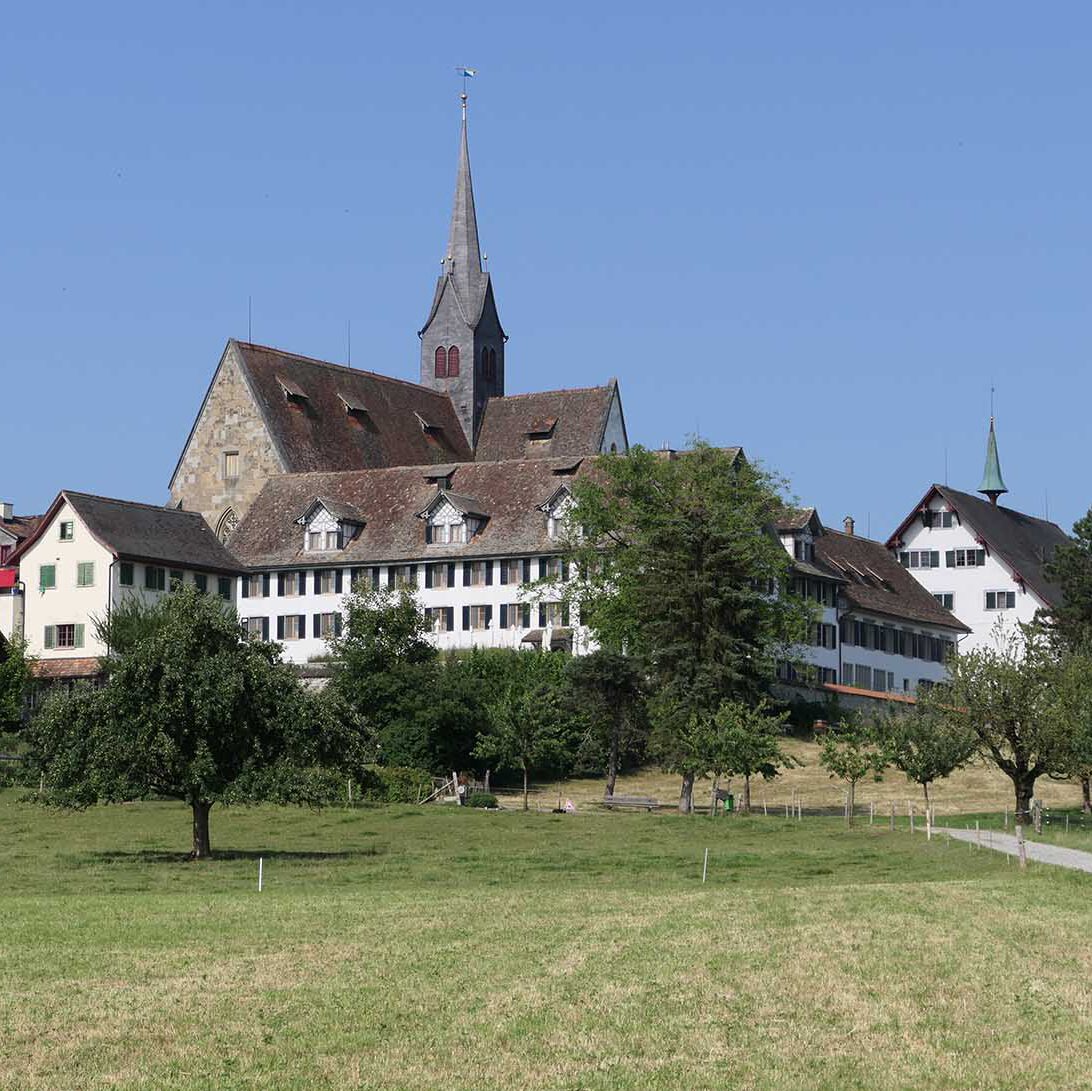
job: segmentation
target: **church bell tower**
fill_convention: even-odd
[[[468,147],[467,94],[461,94],[462,122],[454,201],[447,246],[428,319],[418,334],[421,341],[421,385],[448,393],[471,446],[475,445],[486,400],[504,394],[504,350],[506,338],[499,320],[489,273],[483,270],[478,235]]]

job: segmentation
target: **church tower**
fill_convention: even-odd
[[[482,267],[469,160],[467,121],[467,94],[462,95],[461,138],[453,207],[448,242],[428,319],[418,334],[421,341],[421,385],[448,393],[471,447],[476,444],[478,430],[487,398],[504,395],[504,350],[506,338],[498,316],[489,274]]]

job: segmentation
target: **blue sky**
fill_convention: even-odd
[[[681,446],[693,432],[765,459],[834,527],[847,512],[876,537],[887,535],[935,479],[974,490],[982,470],[991,385],[995,385],[1000,452],[1013,506],[1069,524],[1092,503],[1087,479],[1092,211],[1089,206],[1092,8],[1078,3],[772,3],[709,6],[551,5],[550,15],[518,16],[511,5],[366,5],[345,3],[23,4],[6,11],[0,47],[0,371],[4,379],[0,492],[22,511],[41,510],[61,486],[158,503],[227,337],[247,337],[247,299],[253,297],[253,340],[341,362],[351,321],[353,366],[414,379],[418,342],[444,247],[457,149],[457,64],[473,65],[471,146],[480,227],[507,332],[509,392],[620,380],[631,441]]]

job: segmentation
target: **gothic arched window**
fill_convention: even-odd
[[[446,378],[448,371],[448,353],[444,346],[438,346],[435,351],[435,377],[440,378]]]
[[[447,356],[447,377],[455,377],[459,376],[460,358],[459,348],[453,345],[448,349]]]
[[[489,379],[489,352],[488,348],[483,346],[481,354],[481,371],[483,378]]]
[[[239,518],[233,509],[229,507],[223,514],[217,523],[216,534],[217,538],[222,542],[227,542],[237,527],[239,522]]]
[[[497,377],[496,354],[495,349],[489,348],[489,356],[488,375],[489,379],[495,381]]]

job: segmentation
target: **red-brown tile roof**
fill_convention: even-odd
[[[99,659],[94,657],[84,658],[40,659],[31,663],[31,674],[39,680],[59,680],[91,678],[99,675],[102,671]]]
[[[347,472],[283,475],[269,480],[233,536],[230,547],[242,563],[255,568],[315,564],[317,559],[304,550],[304,530],[295,521],[313,498],[320,496],[353,506],[365,520],[361,534],[335,555],[322,554],[322,564],[360,565],[427,560],[431,554],[438,558],[496,556],[557,552],[558,545],[548,537],[546,516],[539,508],[563,482],[592,471],[588,461],[535,459],[494,463],[469,463],[455,467],[451,481],[452,489],[474,499],[473,506],[488,514],[484,525],[466,545],[428,545],[425,541],[425,522],[416,515],[426,509],[439,492],[418,466]]]
[[[412,383],[255,344],[235,343],[243,369],[288,472],[333,471],[390,466],[469,461],[474,457],[448,395]]]
[[[486,405],[476,445],[476,460],[486,462],[519,459],[593,455],[600,451],[611,405],[616,390],[614,383],[599,387],[541,392],[490,399]],[[535,434],[549,437],[541,439],[532,438]]]
[[[964,632],[971,630],[945,608],[896,560],[882,543],[866,538],[826,529],[814,542],[816,561],[833,570],[847,580],[839,589],[852,608]]]

